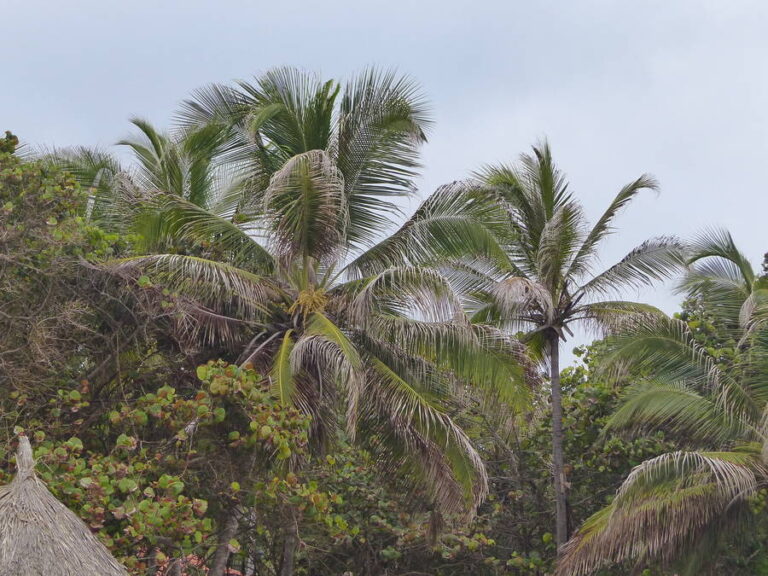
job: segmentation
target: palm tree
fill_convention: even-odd
[[[117,145],[127,147],[134,162],[125,167],[111,152],[85,147],[56,149],[38,154],[44,161],[54,164],[72,174],[83,188],[89,191],[91,196],[86,215],[91,221],[107,229],[127,233],[138,233],[143,240],[144,250],[156,250],[163,247],[158,243],[172,235],[172,231],[161,229],[158,216],[144,209],[142,200],[158,192],[179,197],[197,206],[224,216],[229,209],[228,199],[237,183],[226,165],[217,160],[228,135],[220,126],[207,126],[173,135],[159,131],[147,121],[140,118],[132,118],[131,122],[139,133],[119,141]],[[138,210],[144,210],[141,215],[126,216]]]
[[[479,176],[485,184],[493,189],[506,207],[512,234],[503,247],[510,261],[502,275],[486,288],[484,301],[478,307],[472,320],[523,332],[522,338],[535,353],[548,360],[551,395],[553,441],[553,471],[556,506],[556,541],[559,548],[568,540],[567,497],[567,479],[564,474],[562,415],[560,380],[560,346],[575,325],[584,324],[591,328],[606,329],[625,317],[650,311],[650,307],[639,303],[604,299],[626,288],[641,287],[666,278],[681,264],[678,242],[668,237],[648,240],[633,250],[618,263],[597,274],[593,273],[600,244],[611,232],[614,218],[642,189],[656,189],[656,181],[645,175],[623,187],[594,226],[589,229],[581,206],[571,194],[564,176],[554,164],[549,146],[545,143],[533,148],[533,155],[523,155],[518,166],[494,166],[484,169]]]
[[[204,246],[199,254],[154,253],[108,264],[107,269],[133,279],[142,276],[179,294],[179,324],[193,335],[239,347],[239,363],[257,368],[282,404],[293,404],[312,416],[312,443],[322,447],[342,431],[378,454],[384,468],[406,468],[416,484],[426,486],[438,511],[470,514],[487,493],[487,479],[481,458],[451,413],[459,406],[453,391],[465,383],[477,384],[519,408],[527,399],[521,363],[526,359],[520,345],[497,329],[471,323],[462,306],[462,288],[437,263],[471,254],[490,260],[501,258],[495,242],[500,222],[496,207],[480,201],[482,193],[471,185],[456,183],[438,189],[403,226],[386,238],[384,232],[395,228],[398,208],[392,199],[412,194],[418,148],[428,124],[423,103],[412,83],[389,74],[367,72],[343,87],[290,69],[269,72],[254,85],[241,83],[239,90],[219,86],[206,89],[185,106],[185,133],[208,129],[228,136],[214,159],[236,174],[229,213],[215,213],[165,183],[152,181],[154,192],[140,196],[141,209],[126,214],[128,226],[140,230],[148,213],[169,243]],[[297,538],[294,516],[288,513],[282,575],[291,574]],[[143,154],[153,162],[158,154]]]
[[[681,290],[696,301],[718,329],[718,335],[735,352],[732,356],[697,340],[695,326],[678,319],[663,317],[647,318],[613,341],[613,351],[608,361],[647,376],[631,386],[627,398],[608,424],[610,429],[646,432],[663,429],[686,441],[683,449],[650,459],[632,470],[610,505],[587,520],[568,545],[557,574],[570,575],[587,574],[608,563],[635,561],[638,567],[652,560],[671,561],[688,553],[689,568],[699,574],[698,560],[715,550],[718,536],[729,533],[728,524],[746,510],[752,497],[768,483],[766,410],[768,395],[768,284],[757,276],[746,258],[736,247],[728,232],[713,231],[702,234],[690,247],[690,268],[681,285]]]

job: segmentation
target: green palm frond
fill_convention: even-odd
[[[503,246],[510,242],[507,216],[490,193],[468,182],[455,182],[441,187],[422,203],[411,218],[396,232],[355,259],[345,269],[351,277],[370,276],[393,266],[439,264],[447,261],[468,258],[487,260],[504,272],[516,272]]]
[[[583,239],[584,218],[581,208],[573,203],[567,203],[555,208],[551,216],[547,220],[540,232],[535,257],[535,261],[538,280],[543,286],[560,288],[568,279],[565,275],[574,252]]]
[[[308,320],[304,334],[297,342],[291,357],[291,365],[294,372],[301,370],[310,371],[319,366],[323,374],[332,378],[345,393],[345,401],[347,408],[347,432],[351,439],[355,440],[361,393],[361,388],[364,382],[363,363],[356,347],[340,327],[322,313],[315,311]]]
[[[626,327],[614,337],[610,351],[606,358],[605,366],[635,366],[642,373],[647,371],[659,379],[669,382],[684,381],[702,389],[714,387],[721,372],[709,356],[704,348],[698,344],[686,323],[682,321],[664,316],[649,315]]]
[[[220,172],[217,162],[217,157],[229,136],[228,128],[222,125],[212,124],[184,132],[177,136],[160,132],[148,122],[135,117],[131,123],[139,129],[139,135],[119,141],[118,145],[127,146],[131,151],[138,162],[139,168],[135,173],[136,182],[146,190],[154,190],[181,197],[196,205],[207,208],[213,204],[215,195],[221,187],[218,179],[226,175],[226,171]]]
[[[221,217],[181,197],[167,194],[157,194],[145,202],[145,208],[157,219],[160,226],[154,234],[147,231],[142,235],[149,241],[151,237],[156,244],[185,241],[212,246],[224,260],[243,269],[261,273],[270,273],[274,267],[273,257],[243,226]],[[146,211],[138,216],[137,220],[143,220],[148,217]]]
[[[355,245],[369,245],[376,232],[381,232],[391,225],[391,215],[399,211],[398,206],[387,199],[395,196],[410,195],[414,189],[413,181],[419,167],[418,156],[419,147],[426,141],[426,132],[431,123],[427,105],[417,85],[407,77],[399,76],[392,71],[383,72],[368,68],[345,85],[338,112],[337,127],[330,149],[344,178],[348,207],[348,239]]]
[[[55,166],[73,175],[79,185],[89,193],[89,202],[87,203],[85,216],[91,221],[103,225],[107,229],[113,229],[110,217],[113,213],[113,207],[117,188],[121,185],[121,178],[127,178],[126,170],[113,154],[97,148],[75,147],[62,149],[42,150],[35,156],[45,163]]]
[[[121,140],[116,144],[129,148],[139,163],[141,170],[137,171],[138,182],[143,188],[151,190],[158,190],[171,194],[182,196],[184,192],[184,178],[180,151],[169,134],[161,133],[147,121],[139,118],[132,118],[131,122],[139,131],[139,135]]]
[[[333,81],[321,81],[317,74],[289,67],[271,69],[259,77],[256,84],[242,82],[238,83],[242,92],[251,98],[256,106],[249,111],[251,115],[268,106],[273,108],[269,115],[262,115],[263,121],[251,124],[250,129],[258,132],[275,147],[290,157],[313,150],[327,150],[332,136],[333,120],[335,101],[339,91],[338,85]]]
[[[293,330],[288,330],[284,334],[277,352],[274,357],[272,367],[269,373],[269,380],[272,393],[278,400],[282,406],[288,406],[292,405],[295,392],[295,384],[294,375],[291,364],[291,357],[294,346],[293,334]]]
[[[669,236],[647,240],[627,254],[621,261],[591,279],[580,288],[576,295],[583,294],[588,297],[599,297],[617,293],[628,288],[633,289],[649,286],[656,282],[670,279],[683,270],[685,259],[683,245],[676,239]]]
[[[359,355],[354,345],[349,339],[342,329],[323,314],[319,312],[314,312],[309,320],[306,329],[306,334],[320,336],[336,345],[345,358],[345,362],[355,371],[361,369],[362,363]]]
[[[449,372],[461,380],[498,395],[500,399],[515,409],[523,409],[530,400],[528,375],[525,370],[525,354],[519,344],[501,332],[491,327],[457,322],[423,322],[407,318],[372,315],[364,325],[364,329],[370,337],[399,347],[407,354],[423,358],[440,369]]]
[[[622,210],[628,206],[641,191],[646,190],[658,191],[659,186],[657,181],[650,175],[643,175],[623,187],[587,235],[572,261],[567,276],[575,276],[588,273],[600,242],[607,236],[613,232],[612,224],[614,219]]]
[[[695,263],[707,258],[718,258],[735,264],[739,271],[745,287],[749,290],[755,280],[755,274],[748,259],[738,248],[728,230],[716,229],[711,229],[703,232],[690,243],[689,263]]]
[[[532,147],[532,154],[522,154],[520,158],[520,167],[518,173],[518,179],[522,182],[525,189],[536,191],[536,196],[540,209],[540,230],[544,227],[547,220],[551,219],[558,207],[571,203],[572,197],[568,189],[568,184],[563,173],[556,167],[549,143],[545,140]]]
[[[652,373],[654,380],[670,383],[684,382],[689,386],[711,395],[720,412],[726,415],[729,422],[733,423],[738,421],[755,422],[761,413],[768,394],[767,386],[759,379],[751,385],[740,378],[738,374],[720,365],[708,354],[707,350],[697,343],[687,324],[681,321],[657,315],[644,317],[632,327],[628,327],[613,340],[612,349],[606,359],[606,366],[634,367],[642,373]]]
[[[742,309],[756,285],[756,277],[751,265],[745,255],[738,250],[731,236],[727,231],[714,229],[703,232],[689,244],[689,270],[678,287],[678,291],[700,300],[707,310],[718,322],[722,330],[735,334],[739,332],[744,315]]]
[[[628,430],[638,433],[649,432],[657,430],[667,430],[683,435],[699,443],[714,442],[721,442],[744,432],[744,423],[740,421],[733,421],[723,414],[718,405],[699,391],[683,383],[641,382],[631,387],[626,394],[619,409],[610,417],[606,430]]]

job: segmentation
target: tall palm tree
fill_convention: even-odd
[[[559,548],[568,540],[567,497],[567,480],[564,470],[561,389],[560,384],[560,346],[575,325],[583,324],[590,328],[606,329],[627,316],[650,311],[650,307],[642,304],[605,298],[626,288],[638,288],[669,277],[682,262],[677,241],[670,238],[659,238],[646,241],[626,255],[621,261],[599,273],[594,273],[600,243],[611,233],[614,218],[642,189],[656,189],[656,182],[648,176],[642,176],[623,187],[594,226],[589,228],[581,206],[570,192],[564,176],[556,167],[548,144],[533,147],[533,155],[523,155],[518,166],[490,166],[479,174],[483,182],[495,190],[507,210],[512,236],[506,240],[504,246],[509,262],[504,273],[488,286],[473,320],[523,332],[522,339],[542,358],[548,359],[551,396],[553,443],[553,475],[556,506],[556,541]]]
[[[134,228],[150,215],[173,243],[205,246],[200,255],[152,253],[107,265],[112,272],[136,279],[140,275],[179,294],[180,326],[199,336],[240,347],[238,362],[258,368],[280,402],[294,405],[312,416],[312,443],[323,446],[341,430],[380,455],[383,466],[406,468],[415,482],[426,487],[439,511],[469,514],[488,492],[484,465],[472,444],[450,413],[456,408],[455,388],[468,383],[481,385],[497,397],[520,407],[528,398],[521,367],[525,351],[499,329],[472,324],[461,306],[464,287],[438,265],[470,254],[490,260],[503,258],[494,241],[501,230],[497,207],[480,201],[482,192],[459,182],[438,189],[403,226],[386,238],[383,232],[396,228],[398,207],[393,198],[412,194],[418,149],[428,124],[423,103],[412,83],[389,74],[367,72],[343,87],[291,69],[268,72],[253,85],[241,83],[239,90],[218,86],[203,91],[185,107],[186,131],[210,130],[228,135],[215,159],[237,175],[229,214],[217,214],[176,192],[159,190],[141,197],[141,208],[126,215]],[[296,538],[287,538],[282,573],[291,574]],[[295,534],[295,527],[287,526],[286,535]]]
[[[727,525],[747,508],[752,497],[768,483],[766,410],[768,397],[768,282],[759,278],[727,232],[713,231],[702,234],[690,247],[690,269],[680,286],[684,293],[697,300],[726,340],[732,339],[736,355],[724,361],[712,347],[698,343],[694,329],[682,320],[663,317],[646,318],[615,339],[609,360],[648,376],[632,386],[626,400],[609,422],[609,429],[645,432],[663,429],[685,439],[685,448],[643,462],[630,473],[610,505],[586,521],[568,545],[557,574],[569,575],[588,574],[609,563],[635,561],[638,567],[652,560],[670,561],[688,554],[689,573],[700,573],[698,561],[716,548],[718,536],[730,532]]]

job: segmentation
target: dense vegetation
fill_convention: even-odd
[[[343,84],[280,68],[248,83],[205,87],[184,103],[169,134],[135,118],[138,135],[120,142],[134,159],[126,164],[102,149],[28,150],[10,132],[0,143],[0,483],[13,476],[13,446],[19,433],[32,438],[40,474],[54,494],[85,520],[133,574],[383,575],[768,574],[765,519],[768,279],[755,271],[725,231],[710,231],[687,243],[672,236],[648,240],[601,273],[594,269],[600,244],[613,230],[615,217],[643,190],[657,186],[647,175],[629,182],[592,227],[544,142],[514,164],[481,168],[476,175],[438,188],[404,221],[397,200],[413,194],[419,151],[431,125],[427,106],[412,81],[370,70]],[[645,304],[620,300],[622,290],[668,279],[678,282],[684,305],[672,319]],[[600,340],[576,350],[577,364],[561,369],[559,352],[580,324],[600,332]]]

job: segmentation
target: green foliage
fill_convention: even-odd
[[[9,131],[5,131],[5,136],[0,142],[0,154],[13,154],[19,142],[18,138],[13,134]]]
[[[100,411],[90,418],[88,429],[80,428],[80,435],[66,438],[67,428],[62,426],[62,414],[78,414],[88,410],[94,397],[86,390],[62,390],[48,402],[46,413],[28,421],[27,431],[34,436],[39,475],[65,504],[75,511],[136,574],[143,574],[150,556],[158,549],[167,557],[204,556],[217,544],[215,517],[233,505],[264,505],[275,510],[289,501],[311,519],[328,513],[329,497],[317,491],[314,483],[306,483],[288,470],[287,461],[306,457],[309,420],[295,409],[277,404],[257,373],[221,362],[210,362],[198,368],[199,382],[179,390],[166,384],[151,392],[128,392],[108,411]],[[10,468],[5,466],[4,481],[10,476]]]

